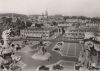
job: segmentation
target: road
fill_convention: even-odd
[[[17,41],[24,40],[22,41],[26,40],[39,41],[47,41],[56,42],[60,42],[60,41],[73,43],[79,43],[79,40],[73,40],[61,37],[61,36],[56,37],[58,38],[52,39],[47,39],[35,38],[22,38],[10,39],[12,41]]]

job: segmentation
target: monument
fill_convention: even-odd
[[[40,48],[32,57],[33,59],[38,60],[44,60],[42,61],[46,60],[50,60],[49,59],[51,56],[52,55],[48,52],[47,51],[45,47],[45,45],[44,47],[40,41],[39,49]]]
[[[3,31],[2,35],[3,43],[4,41],[3,47],[7,48],[8,46],[9,48],[9,42],[11,41],[9,41],[11,29]]]

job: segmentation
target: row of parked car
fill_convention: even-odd
[[[63,70],[64,68],[62,65],[58,64],[52,66],[52,70]],[[41,66],[37,69],[40,70],[44,71],[47,70],[45,71],[50,70],[50,67],[45,66],[43,66],[45,65]]]

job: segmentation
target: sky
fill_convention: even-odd
[[[93,16],[100,17],[100,0],[0,0],[0,13],[19,13],[28,15],[35,14],[41,14],[47,10],[49,15],[62,14],[62,15],[75,16]]]

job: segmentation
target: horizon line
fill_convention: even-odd
[[[100,16],[92,16],[80,15],[71,15],[59,14],[48,14],[48,16],[53,16],[57,15],[66,16],[74,16],[78,17],[81,16],[85,17],[89,17],[93,18],[94,17],[98,17],[96,18],[100,17]],[[10,12],[3,12],[5,13],[0,13],[1,14],[20,14],[28,16],[35,15],[42,15],[42,13],[40,14],[36,13],[38,14],[28,14],[22,13]]]

